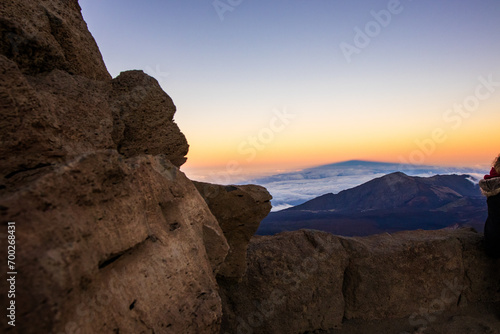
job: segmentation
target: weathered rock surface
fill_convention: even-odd
[[[345,317],[368,320],[373,319],[398,318],[410,315],[421,307],[432,308],[432,301],[446,291],[444,303],[449,307],[458,305],[465,286],[465,271],[462,253],[462,245],[457,235],[436,232],[430,233],[423,231],[413,231],[389,235],[379,235],[363,238],[343,239],[342,242],[350,256],[350,264],[346,272],[344,283],[344,296],[346,300]]]
[[[188,151],[188,143],[173,120],[176,108],[172,100],[161,88],[156,80],[141,71],[127,71],[120,74],[117,78],[113,79],[113,86],[111,107],[113,112],[114,124],[113,138],[118,147],[118,151],[127,157],[135,156],[141,154],[163,154],[175,165],[179,167],[186,161],[185,155]]]
[[[101,54],[81,14],[81,9],[77,0],[58,1],[50,0],[25,1],[13,0],[3,0],[0,9],[0,53],[16,63],[24,74],[33,75],[59,70],[91,79],[100,80],[107,80],[111,78],[105,67]]]
[[[17,239],[20,246],[17,250],[19,281],[19,292],[16,298],[20,318],[15,329],[20,333],[70,332],[78,328],[83,333],[144,332],[199,333],[217,333],[221,315],[220,300],[213,270],[202,241],[206,226],[222,237],[222,231],[215,229],[217,224],[192,183],[174,166],[162,156],[145,156],[124,160],[113,150],[86,155],[57,168],[11,195],[2,198],[2,215],[17,223]]]
[[[498,315],[500,311],[500,303],[472,303],[461,307],[457,310],[437,312],[427,314],[416,321],[410,317],[395,319],[386,319],[380,320],[362,321],[355,319],[343,321],[342,329],[337,329],[325,331],[315,331],[314,334],[379,334],[383,333],[410,334],[470,334],[474,333],[481,334],[500,334],[500,319]]]
[[[4,0],[0,8],[0,215],[3,232],[8,221],[16,221],[16,309],[17,319],[15,328],[2,323],[4,333],[218,333],[222,324],[226,333],[298,333],[346,326],[354,332],[392,328],[385,323],[378,327],[373,322],[404,318],[405,324],[397,328],[416,330],[429,323],[436,312],[459,312],[442,325],[433,323],[437,333],[469,323],[470,330],[494,333],[495,316],[478,322],[475,313],[463,314],[469,304],[484,303],[496,306],[500,300],[500,262],[485,257],[480,234],[462,230],[408,232],[364,238],[340,238],[324,232],[300,231],[249,240],[260,220],[270,210],[270,196],[263,188],[255,186],[221,186],[191,183],[178,168],[185,160],[188,144],[173,120],[175,106],[156,81],[139,71],[125,72],[111,81],[98,49],[83,20],[77,0]],[[0,292],[0,300],[7,300],[5,279]]]
[[[302,333],[308,330],[336,328],[341,325],[344,314],[344,300],[342,291],[344,272],[348,265],[348,255],[338,238],[328,233],[310,230],[304,230],[295,232],[286,232],[275,236],[257,237],[253,239],[248,248],[248,272],[240,283],[219,278],[223,303],[223,333]]]
[[[261,221],[271,210],[271,205],[270,201],[272,197],[264,187],[252,185],[224,186],[199,182],[193,182],[206,202],[212,213],[216,218],[230,247],[229,252],[218,274],[227,278],[240,279],[245,274],[247,266],[247,247],[250,240],[258,228]]]
[[[0,164],[4,185],[17,184],[23,180],[17,175],[23,173],[24,177],[29,174],[36,173],[41,168],[63,162],[67,159],[73,159],[80,155],[103,149],[117,149],[127,157],[143,154],[164,154],[178,167],[185,161],[188,148],[187,141],[173,120],[175,107],[166,93],[162,92],[156,80],[139,71],[125,72],[113,81],[97,81],[58,70],[36,76],[24,76],[15,63],[0,55],[0,73],[2,80],[0,84],[1,112],[0,121],[1,131]],[[125,85],[134,86],[131,82],[135,77],[138,81],[134,89]],[[139,84],[144,84],[145,88],[140,88]]]
[[[100,53],[82,18],[77,0],[64,1],[60,0],[16,1],[3,1],[0,10],[0,77],[0,126],[1,130],[0,165],[3,186],[17,185],[32,174],[38,174],[48,167],[96,150],[117,149],[127,157],[143,154],[164,154],[178,167],[184,162],[188,147],[186,140],[173,120],[175,107],[169,96],[161,90],[156,80],[139,71],[126,72],[112,81],[105,67]]]
[[[390,319],[402,319],[402,328],[417,328],[429,325],[432,319],[443,312],[460,314],[460,310],[474,303],[500,303],[500,262],[487,258],[482,247],[482,235],[469,230],[440,230],[436,231],[414,231],[360,238],[337,237],[324,232],[305,231],[287,232],[275,236],[253,237],[248,249],[248,274],[239,284],[219,279],[224,310],[223,329],[228,333],[241,332],[266,333],[303,333],[309,331],[339,328],[335,332],[341,333],[342,323],[347,322],[352,329],[365,323]]]
[[[8,221],[16,221],[16,268],[18,272],[16,299],[18,320],[14,328],[2,322],[2,329],[9,332],[24,333],[218,333],[221,320],[221,303],[215,277],[227,254],[229,247],[216,219],[195,187],[178,168],[184,161],[189,146],[173,119],[175,106],[166,93],[162,92],[156,80],[139,71],[125,72],[113,81],[107,72],[98,49],[83,20],[77,0],[7,0],[0,7],[0,172],[0,215],[4,232]],[[1,300],[7,300],[6,288],[0,290]]]
[[[0,139],[2,143],[0,147],[0,168],[3,186],[18,185],[29,175],[40,172],[43,168],[48,167],[96,150],[115,148],[111,135],[113,120],[108,104],[108,96],[111,89],[111,82],[92,80],[82,76],[76,76],[60,70],[56,70],[35,76],[25,76],[14,62],[0,55],[0,114]]]

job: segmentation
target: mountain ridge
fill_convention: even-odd
[[[376,178],[395,172],[403,172],[410,176],[428,176],[448,174],[467,174],[479,179],[483,174],[482,170],[472,168],[420,165],[407,165],[395,163],[379,162],[359,160],[348,160],[341,162],[313,167],[298,171],[279,174],[251,180],[247,182],[261,185],[267,188],[273,196],[272,204],[274,212],[300,204],[319,196],[330,192],[335,193],[357,186]]]
[[[444,199],[460,198],[465,195],[470,196],[480,196],[479,187],[468,180],[469,175],[438,175],[428,178],[416,177],[412,177],[400,172],[395,172],[382,177],[376,178],[361,185],[342,191],[337,194],[329,193],[319,197],[322,201],[327,198],[332,201],[337,201],[341,198],[343,201],[342,205],[329,208],[324,208],[321,210],[329,210],[346,211],[346,201],[354,202],[357,198],[363,200],[365,196],[369,196],[365,199],[375,201],[378,197],[370,198],[371,195],[384,195],[389,190],[394,191],[393,196],[389,196],[390,202],[386,200],[384,205],[376,202],[370,207],[356,208],[357,210],[382,209],[394,208],[396,203],[403,204],[397,199],[409,197],[400,197],[405,190],[404,187],[413,192],[409,194],[414,196],[418,191],[424,192],[429,196],[434,193],[437,205]],[[305,203],[285,210],[318,210],[313,204],[317,202],[317,198]],[[412,196],[405,203],[411,205],[416,203],[411,201]],[[439,185],[433,185],[433,183],[439,183]],[[385,188],[385,184],[389,189]],[[424,189],[427,185],[428,189]]]
[[[461,225],[466,224],[480,229],[486,217],[486,206],[477,184],[472,182],[469,175],[438,175],[430,177],[421,177],[409,176],[401,172],[395,172],[369,181],[358,186],[341,191],[337,194],[327,193],[299,205],[269,214],[263,221],[257,233],[263,235],[273,234],[283,231],[290,231],[302,228],[316,229],[346,236],[365,235],[416,229],[436,229],[443,228],[457,224]]]

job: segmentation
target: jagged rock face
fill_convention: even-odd
[[[66,72],[58,70],[32,77],[23,75],[15,63],[0,55],[0,66],[2,78],[0,85],[0,93],[2,97],[0,123],[3,130],[0,136],[3,144],[0,149],[1,156],[0,165],[4,178],[4,185],[17,184],[22,181],[16,175],[22,172],[36,173],[37,169],[62,162],[96,150],[119,148],[120,153],[128,157],[144,154],[165,154],[177,167],[185,162],[188,148],[187,141],[173,120],[175,107],[167,94],[162,91],[156,80],[139,71],[125,72],[111,82],[90,80],[84,77],[71,75]]]
[[[0,53],[15,62],[24,74],[33,75],[49,72],[58,69],[73,74],[96,80],[107,80],[111,78],[105,67],[101,54],[81,15],[81,9],[77,0],[43,0],[33,1],[3,0],[0,9]]]
[[[175,107],[169,96],[161,90],[156,80],[139,71],[125,72],[111,82],[100,53],[82,18],[79,5],[76,0],[12,1],[2,2],[0,10],[1,51],[0,58],[0,124],[1,130],[0,165],[3,186],[18,185],[26,179],[27,175],[40,173],[42,168],[101,149],[117,149],[127,157],[143,154],[165,154],[177,167],[185,162],[188,146],[185,138],[173,120]],[[53,21],[58,22],[55,29]],[[18,177],[21,172],[24,176]]]
[[[240,279],[245,274],[247,267],[247,247],[251,238],[255,233],[258,228],[261,221],[271,210],[271,205],[270,201],[272,197],[264,187],[252,185],[225,186],[199,182],[193,182],[205,200],[212,213],[216,218],[229,244],[229,251],[222,265],[218,274],[227,278]]]
[[[111,149],[115,147],[111,135],[113,127],[113,119],[109,109],[108,98],[111,87],[110,82],[92,80],[85,77],[72,75],[60,70],[56,70],[36,76],[25,76],[16,64],[0,54],[0,112],[1,142],[0,153],[1,157],[0,164],[3,185],[19,185],[29,174],[38,173],[40,168],[61,163],[68,159],[73,159],[79,155],[102,149]]]
[[[15,326],[19,333],[68,332],[77,328],[83,333],[131,332],[217,333],[221,314],[220,300],[212,266],[203,243],[205,225],[224,242],[221,231],[215,229],[216,222],[193,185],[175,166],[162,157],[145,156],[124,160],[113,150],[86,155],[58,167],[12,195],[2,199],[2,206],[10,220],[17,221],[18,259],[18,270],[22,286],[16,299],[23,319]]]
[[[113,79],[113,85],[111,107],[113,112],[114,124],[113,138],[118,147],[118,151],[127,157],[143,154],[164,154],[175,166],[181,166],[186,160],[185,156],[188,151],[188,144],[184,136],[174,122],[173,118],[176,108],[172,100],[161,88],[156,80],[141,71],[127,71],[120,74],[117,78]]]
[[[498,286],[500,271],[497,261],[487,258],[482,247],[482,236],[469,230],[412,231],[361,238],[347,238],[334,236],[325,232],[303,230],[270,236],[253,238],[248,249],[248,273],[240,283],[219,279],[224,310],[223,329],[226,333],[302,333],[322,329],[342,328],[343,319],[351,319],[358,322],[385,319],[404,319],[407,328],[415,329],[430,322],[435,316],[445,311],[453,311],[475,302],[500,302],[500,293]]]
[[[0,139],[3,143],[0,147],[0,213],[2,222],[16,221],[18,288],[16,299],[18,320],[15,327],[5,326],[4,331],[19,333],[217,333],[220,327],[221,305],[215,276],[223,262],[229,247],[221,229],[198,191],[178,168],[185,160],[188,144],[172,118],[176,108],[166,93],[162,92],[156,80],[139,71],[125,72],[113,81],[107,72],[98,49],[83,20],[76,0],[6,0],[0,7]],[[6,289],[1,289],[0,299],[6,300]]]

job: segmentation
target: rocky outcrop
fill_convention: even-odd
[[[303,230],[274,236],[257,237],[250,243],[248,251],[248,272],[240,283],[219,278],[223,303],[223,333],[302,333],[307,330],[335,328],[341,326],[345,305],[342,292],[344,271],[348,265],[348,256],[339,239],[329,233]]]
[[[19,333],[218,333],[221,319],[221,303],[215,277],[226,257],[229,247],[216,219],[195,187],[178,168],[184,161],[189,145],[173,120],[175,107],[169,96],[161,90],[156,80],[139,71],[124,72],[113,81],[107,72],[98,49],[83,20],[77,0],[7,1],[0,6],[0,138],[2,142],[0,149],[0,212],[4,232],[8,221],[16,222],[16,270],[19,274],[16,295],[16,327],[2,323],[4,331]],[[5,288],[0,293],[2,301],[7,299]]]
[[[120,153],[127,157],[135,156],[141,154],[149,154],[154,155],[163,154],[175,165],[179,167],[186,161],[185,155],[188,151],[188,145],[186,139],[174,122],[173,118],[176,108],[172,100],[161,88],[156,80],[141,71],[127,71],[120,74],[117,78],[113,79],[113,86],[111,104],[114,122],[113,133],[113,139]]]
[[[18,65],[4,56],[0,54],[0,98],[0,125],[2,129],[0,136],[2,143],[0,147],[0,167],[3,186],[9,188],[18,187],[32,176],[37,175],[58,164],[97,150],[113,149],[115,146],[112,139],[113,119],[109,107],[108,97],[111,87],[111,81],[97,81],[81,76],[72,75],[64,71],[58,70],[33,76],[24,75]]]
[[[48,73],[54,70],[61,70],[73,75],[77,75],[96,80],[107,80],[111,78],[105,67],[101,54],[81,14],[81,8],[76,0],[61,1],[45,0],[31,1],[3,0],[0,9],[0,53],[17,64],[23,74],[32,75],[43,73]]]
[[[116,149],[127,158],[140,154],[164,154],[178,167],[184,162],[188,147],[186,140],[173,120],[175,107],[169,96],[161,90],[156,80],[139,71],[124,72],[112,81],[106,69],[96,43],[87,29],[76,0],[65,1],[59,0],[15,1],[3,1],[0,11],[0,72],[2,79],[0,83],[0,124],[1,128],[0,169],[3,177],[1,186],[18,185],[31,175],[41,173],[52,166],[98,150]]]
[[[175,105],[154,79],[139,71],[125,72],[111,81],[98,49],[83,20],[76,0],[5,0],[0,7],[0,210],[2,229],[7,232],[7,222],[15,222],[16,250],[15,264],[16,278],[16,327],[1,323],[5,333],[219,333],[221,326],[228,333],[301,333],[315,330],[339,328],[351,321],[365,321],[402,317],[414,328],[430,321],[436,309],[452,311],[467,303],[500,301],[498,284],[500,276],[498,263],[484,257],[480,235],[469,231],[410,232],[366,238],[343,238],[316,231],[300,231],[249,240],[270,207],[270,194],[259,186],[221,186],[191,182],[179,169],[185,159],[189,145],[173,120]],[[0,299],[8,301],[7,288],[1,288]],[[454,320],[454,329],[461,323]]]
[[[17,251],[18,263],[17,271],[22,274],[17,300],[20,319],[16,326],[19,333],[71,333],[75,328],[84,333],[130,332],[217,333],[222,311],[217,286],[213,272],[218,264],[209,261],[210,249],[205,249],[203,241],[206,228],[214,234],[219,234],[220,249],[227,252],[227,245],[216,222],[193,185],[175,166],[162,157],[143,156],[124,160],[114,151],[102,151],[82,156],[56,168],[13,194],[2,198],[3,216],[16,222],[19,247]]]
[[[243,277],[247,268],[247,247],[250,240],[257,230],[261,221],[271,210],[271,196],[266,189],[260,186],[250,185],[225,186],[199,182],[193,182],[206,202],[212,213],[216,218],[229,244],[229,251],[221,268],[218,274],[226,278],[239,279]]]
[[[249,245],[247,276],[239,283],[219,280],[222,291],[224,312],[223,329],[226,333],[303,333],[309,331],[339,328],[347,321],[365,322],[387,319],[404,319],[404,328],[414,329],[428,325],[435,316],[445,311],[455,312],[471,303],[500,302],[498,283],[500,279],[500,269],[497,261],[487,258],[482,247],[482,236],[469,230],[412,231],[361,238],[337,237],[324,232],[303,230],[295,232],[286,232],[275,236],[255,237]]]
[[[4,185],[14,184],[19,185],[27,175],[39,173],[40,169],[56,165],[65,161],[97,150],[116,149],[126,157],[130,157],[142,154],[165,155],[174,165],[179,166],[185,162],[188,148],[187,141],[173,120],[175,108],[169,96],[161,90],[156,80],[139,71],[125,72],[112,81],[97,81],[58,70],[36,76],[24,76],[15,63],[0,55],[0,64],[2,71],[2,81],[0,85],[0,93],[2,98],[0,123],[3,130],[0,136],[2,141],[0,167],[2,171]],[[132,81],[137,80],[135,86]]]

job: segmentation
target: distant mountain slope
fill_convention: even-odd
[[[428,178],[418,177],[412,177],[400,172],[396,172],[370,181],[354,188],[342,191],[337,194],[327,194],[311,200],[301,205],[296,206],[286,210],[327,210],[341,212],[360,212],[371,210],[391,209],[404,207],[418,207],[422,209],[433,209],[465,197],[480,196],[479,187],[471,182],[466,175],[439,175]]]
[[[271,213],[261,224],[257,234],[272,234],[283,231],[304,228],[318,229],[342,235],[365,235],[411,229],[429,229],[442,228],[456,224],[462,225],[466,224],[480,229],[486,217],[486,210],[485,201],[480,192],[478,185],[471,181],[469,175],[438,175],[430,177],[412,177],[400,172],[396,172],[372,180],[356,187],[342,191],[337,194],[325,194],[300,205],[281,211]]]
[[[465,168],[434,166],[402,164],[356,160],[348,161],[325,165],[261,178],[248,181],[250,183],[258,184],[266,187],[273,196],[273,211],[278,211],[289,207],[298,205],[326,193],[336,193],[360,185],[373,179],[379,177],[395,172],[402,172],[410,176],[416,176],[427,177],[442,174],[465,174],[472,175],[476,177],[482,176],[482,171],[470,168]]]

